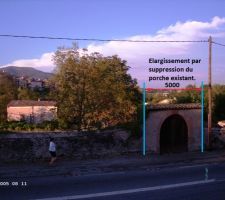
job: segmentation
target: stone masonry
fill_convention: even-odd
[[[107,156],[108,157],[115,155],[126,154],[126,153],[140,151],[141,147],[140,140],[135,140],[129,137],[130,135],[129,133],[123,130],[115,129],[117,130],[113,130],[94,132],[78,132],[74,131],[60,132],[28,132],[8,133],[4,133],[0,134],[0,161],[6,162],[15,161],[34,161],[42,159],[45,159],[50,157],[48,150],[49,140],[50,137],[54,137],[57,148],[57,155],[60,157],[78,159],[99,158]]]
[[[148,107],[148,115],[146,123],[146,141],[147,151],[153,152],[156,153],[160,153],[160,131],[163,124],[165,120],[169,117],[173,115],[178,115],[182,117],[186,123],[188,131],[188,151],[193,151],[198,150],[200,149],[201,127],[201,105],[199,104],[170,104],[166,105],[156,105]]]

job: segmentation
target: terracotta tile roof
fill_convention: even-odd
[[[149,110],[180,110],[195,109],[201,109],[201,104],[195,103],[190,103],[186,104],[164,104],[148,105],[147,108]]]
[[[56,102],[54,101],[42,101],[26,100],[13,100],[6,106],[9,107],[19,107],[34,106],[56,106]]]

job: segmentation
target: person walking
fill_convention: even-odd
[[[53,138],[50,138],[49,148],[49,152],[51,156],[51,161],[50,159],[49,165],[51,165],[55,162],[56,158],[56,145]]]

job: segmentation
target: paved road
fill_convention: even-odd
[[[0,200],[9,200],[44,199],[48,200],[57,199],[67,199],[108,200],[117,199],[115,200],[126,199],[132,200],[141,199],[155,199],[159,200],[164,199],[205,199],[203,200],[212,199],[225,199],[225,163],[215,163],[213,164],[207,164],[191,166],[182,166],[169,168],[157,169],[155,171],[139,170],[124,172],[109,173],[98,175],[76,176],[54,176],[34,178],[1,179],[2,184],[7,181],[11,183],[15,181],[19,182],[20,186],[0,186]],[[26,182],[27,186],[21,186],[21,182]],[[208,177],[206,177],[206,172],[208,168]]]

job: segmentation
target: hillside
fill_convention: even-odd
[[[20,77],[22,76],[27,77],[38,79],[47,79],[53,75],[50,73],[45,72],[35,69],[31,67],[19,67],[13,66],[9,66],[7,67],[0,68],[0,71],[3,71],[13,76]]]

